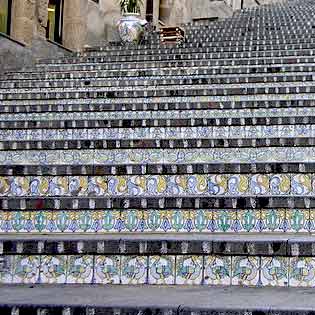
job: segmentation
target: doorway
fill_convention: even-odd
[[[153,0],[147,0],[146,15],[146,20],[149,22],[153,22],[153,15],[154,7]]]
[[[12,0],[0,0],[0,32],[5,34],[10,35],[11,21],[12,2]]]
[[[48,9],[48,19],[46,31],[46,38],[57,43],[62,44],[62,38],[63,18],[63,14],[64,0],[49,0]]]

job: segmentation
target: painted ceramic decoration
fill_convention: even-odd
[[[144,34],[144,27],[147,22],[139,18],[139,14],[133,13],[130,13],[126,14],[119,20],[118,25],[118,29],[121,40],[125,43],[131,43],[138,44],[143,36]]]

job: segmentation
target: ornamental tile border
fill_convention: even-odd
[[[136,87],[132,86],[118,87],[73,87],[61,88],[57,87],[51,88],[32,88],[6,89],[0,94],[4,95],[9,94],[9,95],[16,94],[36,94],[45,96],[46,93],[52,93],[87,92],[102,92],[113,91],[117,92],[136,91],[165,91],[174,90],[174,86],[172,85],[160,86],[156,86]],[[285,82],[259,83],[225,84],[209,84],[197,85],[181,84],[181,90],[213,90],[217,88],[223,89],[242,88],[263,88],[298,87],[302,86],[307,87],[313,87],[313,82]],[[280,58],[274,57],[272,59],[278,59]]]
[[[315,108],[309,107],[303,107],[299,108],[275,108],[245,109],[217,110],[209,108],[208,110],[190,110],[146,111],[134,111],[90,112],[74,112],[60,113],[56,112],[44,113],[30,113],[0,114],[0,121],[48,121],[71,120],[96,120],[119,119],[194,119],[227,118],[244,118],[267,117],[297,117],[314,116],[315,114]]]
[[[187,149],[124,149],[102,150],[37,150],[15,151],[0,151],[0,164],[5,165],[106,165],[129,164],[182,164],[223,163],[247,163],[270,162],[295,162],[306,163],[315,161],[315,147],[268,147],[264,148],[229,148]]]
[[[0,233],[6,234],[29,233],[39,234],[78,233],[131,233],[135,232],[147,234],[152,233],[264,233],[268,232],[287,233],[315,233],[315,209],[251,209],[243,210],[239,209],[189,210],[173,210],[98,210],[64,211],[60,210],[44,211],[40,210],[28,211],[0,211]]]
[[[112,176],[12,176],[0,177],[0,197],[112,197],[124,196],[137,197],[153,197],[172,196],[177,197],[184,196],[224,196],[228,197],[245,196],[304,196],[311,197],[315,196],[315,174],[224,174],[186,175],[154,175]]]
[[[315,125],[307,124],[297,125],[269,125],[239,126],[225,126],[215,127],[211,126],[193,127],[154,127],[132,128],[107,128],[63,129],[22,129],[18,130],[0,129],[0,141],[43,141],[48,140],[53,141],[90,140],[136,140],[151,139],[155,140],[170,139],[213,139],[211,138],[228,139],[283,138],[292,138],[315,137]]]
[[[257,287],[275,286],[280,287],[315,287],[315,257],[286,257],[282,256],[266,257],[253,256],[185,255],[138,256],[118,255],[114,256],[96,255],[61,255],[53,256],[49,255],[41,256],[9,255],[11,256],[1,256],[3,266],[0,270],[0,284],[7,284],[21,283],[28,284],[99,284],[103,285],[114,284],[125,284],[132,285],[147,284],[154,285],[158,284],[169,285],[222,285],[227,286],[231,285]]]
[[[131,97],[129,98],[103,99],[85,99],[79,98],[79,94],[74,98],[70,100],[68,99],[53,99],[43,100],[39,99],[33,100],[24,99],[14,100],[5,100],[0,102],[3,106],[38,105],[50,105],[48,104],[65,105],[70,106],[74,104],[86,104],[90,105],[97,104],[142,104],[143,106],[154,103],[181,103],[179,104],[192,103],[217,102],[229,102],[252,101],[280,101],[303,100],[308,100],[313,101],[315,98],[315,93],[299,93],[295,94],[279,94],[247,95],[219,96],[198,96],[168,97],[152,97],[148,98],[142,97],[135,98]]]

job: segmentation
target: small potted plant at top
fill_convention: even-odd
[[[125,43],[133,43],[138,44],[143,36],[144,32],[144,26],[146,25],[147,21],[140,19],[140,9],[143,4],[143,0],[119,0],[122,16],[118,23],[118,29],[121,40]]]

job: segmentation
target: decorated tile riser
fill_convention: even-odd
[[[178,60],[192,59],[192,56],[195,60],[202,59],[212,59],[241,58],[251,58],[266,57],[266,59],[270,59],[267,57],[292,56],[312,56],[311,52],[307,50],[301,52],[298,50],[288,50],[284,51],[275,51],[267,54],[261,51],[250,52],[246,53],[242,52],[236,52],[208,53],[200,51],[193,54],[190,52],[182,52],[177,59]],[[156,54],[150,54],[146,55],[136,55],[122,56],[124,55],[116,56],[107,56],[107,59],[103,56],[91,56],[85,57],[81,56],[80,58],[72,59],[72,64],[93,63],[107,62],[128,61],[139,61],[137,62],[145,61],[149,61],[156,60],[157,57]],[[158,56],[163,60],[174,60],[175,57],[174,54],[169,53],[169,54],[162,53]],[[49,65],[53,65],[60,64],[64,65],[67,60],[57,60],[55,59],[47,61]],[[202,35],[201,36],[205,38],[209,37],[211,33],[203,33],[200,29],[200,34],[198,31],[198,36]],[[191,33],[189,30],[186,34],[186,37],[191,36],[195,36],[196,32]],[[237,34],[230,33],[226,33],[225,36],[234,36]],[[218,38],[215,34],[212,38]],[[46,87],[50,86],[44,85]]]
[[[193,111],[189,110],[179,111],[180,110],[158,111],[128,111],[106,112],[78,112],[60,113],[56,112],[44,113],[32,113],[0,114],[0,121],[48,121],[71,120],[95,120],[118,119],[194,119],[229,118],[237,118],[280,117],[294,117],[315,116],[315,108],[309,107],[302,107],[300,108],[275,108],[269,109],[265,108],[259,109],[222,110],[197,110]]]
[[[306,233],[315,233],[315,209],[265,209],[259,210],[245,209],[185,210],[127,210],[103,210],[95,211],[91,210],[71,211],[54,210],[50,211],[0,211],[0,233],[115,233],[170,233],[174,232],[183,233],[262,233],[266,232],[293,233],[301,232]]]
[[[255,148],[247,148],[238,148],[176,149],[135,149],[91,150],[42,150],[0,151],[0,163],[4,165],[106,165],[129,164],[192,164],[215,163],[248,163],[271,162],[298,162],[302,163],[311,162],[315,162],[315,147],[277,147]]]
[[[1,257],[0,283],[10,284],[14,283],[71,284],[123,284],[136,285],[140,284],[191,285],[240,285],[244,286],[315,287],[315,257],[289,257],[275,256],[271,257],[245,256],[199,256],[189,255],[133,256],[71,255],[41,256],[37,255],[31,256],[14,255]]]
[[[230,126],[214,127],[210,126],[196,127],[154,127],[132,128],[112,128],[56,129],[28,129],[14,130],[4,129],[0,130],[0,141],[32,141],[55,140],[123,140],[160,139],[202,139],[221,138],[225,139],[236,138],[279,138],[284,137],[288,138],[307,137],[315,137],[315,125],[307,124],[309,125],[271,125],[241,126]]]
[[[0,197],[9,197],[32,196],[32,197],[57,196],[99,197],[106,196],[132,196],[136,197],[147,196],[203,196],[315,196],[315,174],[252,174],[248,175],[234,174],[209,174],[207,175],[160,175],[126,176],[30,176],[21,177],[17,176],[0,177]]]
[[[171,97],[131,98],[121,98],[111,99],[97,98],[85,100],[80,97],[78,92],[71,100],[67,99],[62,99],[61,96],[57,99],[41,100],[39,97],[34,103],[34,99],[21,99],[12,101],[6,100],[1,102],[4,106],[31,105],[49,105],[51,104],[71,106],[73,104],[111,104],[109,105],[118,104],[141,104],[145,107],[148,103],[157,103],[161,104],[166,103],[177,103],[181,104],[190,103],[201,103],[210,102],[231,102],[233,106],[233,102],[260,101],[277,101],[308,100],[313,101],[315,98],[315,93],[280,94],[272,94],[242,95],[220,96],[195,96]],[[255,65],[255,68],[260,67],[259,65]],[[315,63],[310,65],[315,65]],[[225,105],[219,104],[223,106]]]
[[[176,75],[176,72],[163,75],[160,73],[156,75],[152,74],[145,77],[137,77],[128,75],[120,77],[113,77],[115,73],[112,72],[108,73],[108,77],[106,77],[99,75],[98,78],[90,78],[90,86],[95,87],[122,87],[126,86],[145,87],[152,85],[161,86],[168,85],[176,85],[189,84],[193,85],[197,83],[202,84],[211,82],[215,84],[227,84],[238,83],[236,84],[253,82],[257,83],[278,82],[291,82],[312,81],[312,76],[306,72],[295,72],[287,74],[270,74],[258,73],[253,76],[253,74],[241,74],[201,75],[194,74]],[[19,88],[25,89],[52,88],[78,88],[85,87],[85,82],[79,75],[74,79],[61,79],[60,77],[55,81],[53,77],[51,80],[40,80],[12,81],[0,82],[0,88],[9,90]],[[208,72],[214,74],[214,73],[211,70]],[[124,73],[122,70],[120,74]]]

